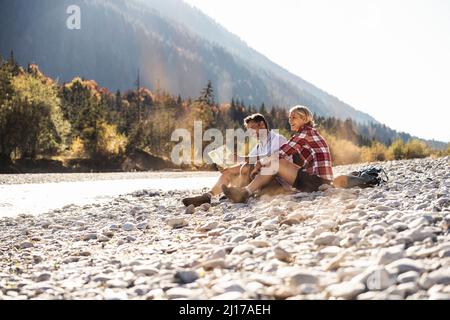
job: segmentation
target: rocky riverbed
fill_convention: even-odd
[[[27,215],[0,219],[0,299],[284,299],[450,299],[450,157],[445,158],[387,162],[381,164],[389,174],[390,182],[376,188],[343,190],[330,188],[313,194],[297,193],[272,198],[264,196],[258,199],[251,199],[248,204],[233,204],[217,201],[211,206],[184,209],[180,201],[188,192],[166,192],[145,190],[119,197],[106,204],[67,207],[37,216]],[[361,168],[355,165],[335,168],[335,175]]]

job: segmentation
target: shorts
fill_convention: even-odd
[[[299,170],[295,181],[293,185],[294,188],[300,191],[305,192],[313,192],[318,191],[320,186],[326,184],[330,185],[332,183],[331,182],[320,177],[315,175],[310,175],[304,171],[300,170]]]

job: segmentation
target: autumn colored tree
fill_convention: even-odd
[[[62,150],[65,146],[66,138],[70,130],[70,126],[68,122],[64,120],[60,107],[60,99],[58,98],[56,85],[47,78],[41,78],[39,74],[32,74],[23,72],[11,79],[11,97],[2,103],[2,123],[1,127],[2,145],[2,152],[8,156],[14,151],[15,153],[23,158],[36,158],[37,155],[50,155],[55,154]]]

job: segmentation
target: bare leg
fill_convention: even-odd
[[[243,164],[240,169],[239,179],[238,182],[238,186],[241,187],[247,186],[251,181],[250,176],[251,170],[251,166],[248,164]]]
[[[260,174],[248,185],[248,189],[253,193],[260,189],[271,182],[273,178],[277,175],[286,181],[291,185],[293,185],[297,176],[298,171],[300,167],[293,163],[289,161],[284,159],[279,159],[279,169],[276,175],[264,175]]]
[[[260,196],[264,195],[273,196],[284,194],[288,192],[276,179],[273,179],[270,183],[262,188],[259,193]]]
[[[223,172],[216,183],[209,192],[214,196],[218,195],[223,192],[222,191],[222,185],[229,185],[233,178],[237,177],[238,176],[240,171],[240,167],[233,167],[223,171]]]
[[[277,175],[282,178],[290,184],[293,185],[298,174],[299,166],[296,165],[286,160],[282,159],[279,162],[279,167],[277,172],[271,175],[261,173],[257,175],[253,181],[245,188],[237,188],[229,187],[223,184],[222,189],[227,197],[232,201],[236,203],[242,203],[247,201],[251,194],[264,187],[270,184]]]
[[[215,185],[209,192],[198,196],[185,198],[181,200],[186,207],[193,205],[196,207],[201,205],[205,203],[211,203],[212,196],[216,196],[222,192],[222,185],[229,185],[232,181],[234,179],[238,178],[240,170],[240,166],[235,166],[237,167],[232,167],[227,169],[223,171]]]

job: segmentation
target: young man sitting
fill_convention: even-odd
[[[257,145],[252,149],[244,161],[222,170],[219,179],[209,192],[199,196],[187,198],[184,198],[182,201],[185,206],[193,205],[197,207],[205,203],[211,203],[212,197],[216,196],[222,193],[222,187],[223,185],[227,186],[236,181],[239,186],[244,186],[248,184],[257,173],[259,169],[252,165],[258,161],[260,157],[266,157],[277,153],[280,147],[287,142],[286,138],[278,134],[272,130],[269,131],[267,122],[264,116],[260,114],[254,114],[244,119],[244,123],[247,129],[254,133],[258,141]]]

